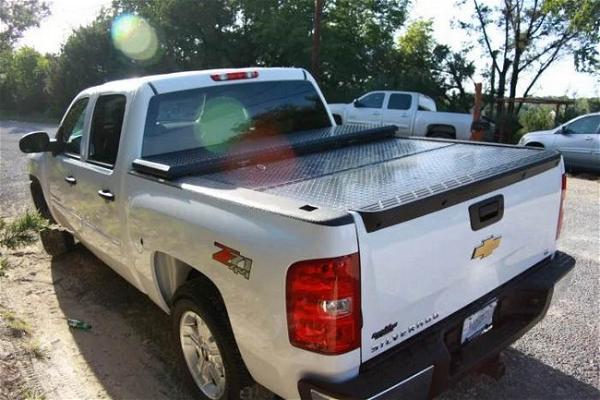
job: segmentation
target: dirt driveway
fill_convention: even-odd
[[[60,399],[186,399],[190,396],[181,385],[181,377],[175,366],[168,317],[151,302],[80,245],[70,254],[51,259],[43,253],[39,244],[8,256],[12,266],[0,281],[0,398]],[[446,399],[478,398],[493,399],[600,399],[600,379],[599,306],[600,284],[600,182],[597,177],[583,176],[570,178],[566,225],[560,247],[577,258],[578,264],[570,285],[553,305],[544,321],[503,354],[508,372],[499,382],[477,374],[470,376],[442,397]],[[29,206],[24,158],[17,150],[18,140],[23,133],[33,130],[54,130],[51,126],[13,122],[0,122],[0,217],[12,217]],[[20,319],[27,327],[22,335],[13,335],[7,325],[7,314]],[[66,318],[76,318],[91,323],[91,331],[68,329]]]

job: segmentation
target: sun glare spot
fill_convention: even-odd
[[[130,58],[137,61],[149,61],[157,55],[159,48],[159,43],[157,34],[154,28],[143,18],[139,16],[130,14],[123,14],[115,19],[112,24],[111,31],[111,35],[114,46],[118,49],[125,55]]]

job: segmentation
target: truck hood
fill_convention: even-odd
[[[333,103],[327,105],[332,113],[336,113],[343,112],[343,111],[348,105],[349,104],[339,103]]]
[[[536,136],[542,136],[551,135],[555,133],[556,129],[552,129],[554,130],[549,130],[533,131],[526,134],[525,136],[529,137]]]

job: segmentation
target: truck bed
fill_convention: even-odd
[[[329,131],[298,136],[285,143],[268,142],[267,151],[260,150],[266,143],[260,143],[243,151],[216,155],[199,153],[162,155],[134,162],[136,171],[167,177],[169,172],[178,171],[183,175],[202,174],[202,178],[233,186],[298,200],[311,206],[340,211],[354,210],[360,214],[368,231],[378,230],[464,201],[522,180],[556,166],[560,160],[559,153],[537,149],[491,144],[433,139],[392,137],[387,127],[344,126],[333,128]]]

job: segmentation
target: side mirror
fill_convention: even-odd
[[[19,142],[19,147],[22,153],[30,153],[47,152],[53,150],[55,141],[51,141],[47,133],[43,131],[37,131],[26,134],[22,137]]]
[[[555,132],[558,134],[565,135],[569,134],[569,131],[567,127],[566,126],[562,126]]]
[[[352,103],[355,108],[359,108],[363,106],[362,105],[358,99],[354,99]]]

